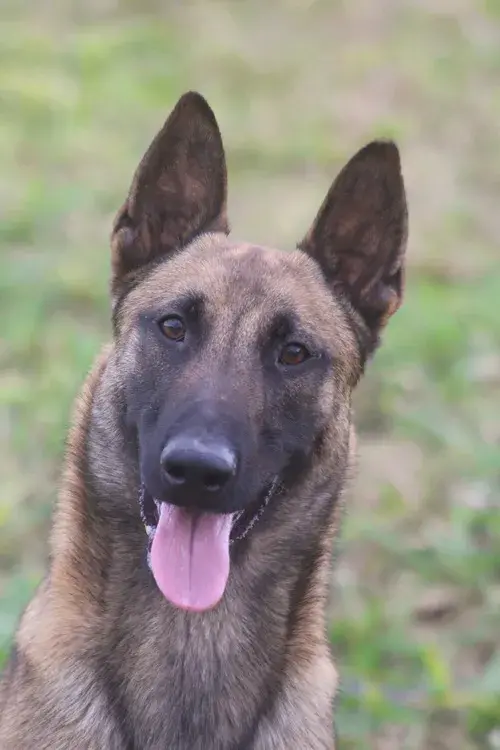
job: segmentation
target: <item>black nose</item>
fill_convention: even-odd
[[[194,492],[201,491],[214,493],[221,490],[236,473],[237,461],[235,452],[223,441],[205,438],[203,439],[190,436],[180,436],[170,440],[165,446],[161,455],[161,462],[164,474],[170,485],[180,487]]]

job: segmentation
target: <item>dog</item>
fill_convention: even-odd
[[[49,572],[22,616],[1,685],[0,747],[5,750],[328,750],[335,748],[334,707],[337,677],[325,629],[333,543],[339,528],[354,447],[351,398],[387,322],[402,302],[408,210],[398,148],[391,141],[374,141],[358,151],[337,176],[305,238],[290,253],[230,239],[226,207],[227,183],[224,148],[214,113],[200,93],[184,93],[142,159],[111,232],[113,342],[100,355],[78,399],[67,447],[64,474],[53,521]]]

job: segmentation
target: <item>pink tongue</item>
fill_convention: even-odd
[[[231,528],[232,514],[225,515],[205,513],[195,516],[178,507],[162,503],[159,522],[154,537],[151,550],[151,568],[157,584],[164,596],[178,607],[189,610],[202,611],[214,607],[223,596],[229,573],[229,539]]]

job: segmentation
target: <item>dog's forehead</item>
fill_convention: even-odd
[[[212,346],[208,351],[218,358],[228,351],[235,361],[246,362],[248,356],[254,357],[256,342],[266,341],[284,321],[288,321],[287,328],[297,334],[298,340],[302,337],[329,352],[336,364],[336,376],[346,380],[357,373],[359,365],[359,347],[351,317],[346,311],[345,302],[339,300],[326,281],[318,264],[302,250],[285,250],[244,242],[234,242],[224,234],[202,236],[153,269],[149,275],[131,291],[124,303],[124,314],[122,318],[122,339],[134,348],[139,340],[136,324],[144,312],[148,318],[177,312],[178,301],[201,300],[204,313],[209,321]],[[199,373],[198,365],[192,371]]]
[[[315,331],[326,344],[330,341],[335,348],[350,349],[353,343],[353,336],[342,307],[325,282],[320,269],[316,262],[300,250],[285,251],[266,246],[242,242],[233,242],[223,234],[208,234],[200,237],[165,263],[157,267],[129,296],[126,305],[133,317],[146,307],[162,309],[177,298],[202,298],[207,306],[220,322],[226,321],[228,326],[234,317],[247,329],[255,332],[268,325],[273,316],[290,315],[304,327]]]
[[[304,253],[296,250],[287,252],[270,247],[244,242],[233,242],[224,235],[214,234],[200,237],[154,272],[141,286],[133,296],[158,302],[179,295],[199,295],[204,297],[210,305],[237,306],[237,303],[252,300],[256,303],[286,304],[300,308],[303,313],[323,310],[329,313],[336,305],[316,263]]]

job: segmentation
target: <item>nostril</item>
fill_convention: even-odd
[[[207,491],[213,492],[219,490],[223,485],[228,477],[220,473],[218,473],[211,471],[213,472],[207,473],[203,477],[203,484]]]
[[[185,468],[181,465],[175,463],[171,464],[166,463],[164,466],[165,471],[169,477],[172,481],[178,484],[183,484],[186,480],[186,473]]]

